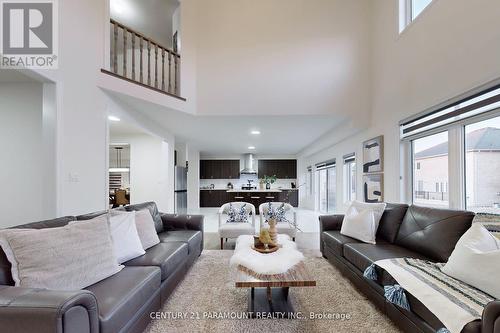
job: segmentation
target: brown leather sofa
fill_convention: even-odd
[[[458,240],[471,225],[474,214],[470,212],[428,208],[401,204],[388,204],[386,209],[381,219],[377,235],[377,245],[364,243],[340,234],[343,215],[320,216],[320,247],[322,254],[346,276],[375,304],[405,332],[434,332],[445,326],[426,307],[409,293],[407,295],[410,305],[410,312],[386,301],[383,286],[397,283],[389,274],[377,267],[377,280],[373,281],[363,277],[364,270],[374,262],[383,259],[406,257],[424,259],[436,262],[446,262],[451,254]],[[500,333],[500,301],[495,301],[488,304],[484,310],[482,319],[470,323],[463,328],[462,333],[480,332],[485,333]]]
[[[125,267],[118,273],[83,290],[61,291],[15,287],[10,272],[10,264],[0,248],[0,331],[13,333],[22,332],[32,332],[43,333],[47,332],[82,333],[142,332],[150,321],[150,312],[158,310],[186,274],[190,267],[203,250],[203,215],[176,215],[159,213],[155,202],[147,202],[142,204],[127,206],[126,210],[138,210],[148,208],[152,214],[160,243],[148,249],[144,255],[124,263]],[[64,226],[71,221],[84,220],[106,213],[98,212],[79,216],[70,216],[17,226],[14,228],[33,228],[38,229]]]

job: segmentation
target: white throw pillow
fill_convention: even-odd
[[[442,269],[444,273],[456,279],[460,280],[493,296],[500,300],[500,285],[497,279],[500,275],[500,240],[493,235],[483,226],[479,223],[473,223],[471,228],[459,239],[448,261]]]
[[[113,247],[119,264],[127,261],[142,255],[145,254],[141,241],[138,234],[135,222],[135,217],[136,211],[130,212],[112,212],[110,215],[110,223],[111,237],[113,241]]]
[[[373,211],[369,210],[358,212],[355,207],[351,206],[344,218],[341,229],[341,234],[354,238],[367,243],[375,244],[376,225]]]
[[[346,213],[344,217],[340,233],[367,243],[376,244],[376,235],[380,220],[387,204],[383,203],[364,203],[356,201],[353,201]]]
[[[145,250],[161,242],[160,241],[157,233],[155,227],[154,221],[150,212],[148,209],[143,209],[145,210],[136,211],[135,218],[135,222],[137,230],[143,249]]]
[[[124,267],[119,265],[114,254],[109,227],[106,214],[84,222],[73,223],[63,227],[39,229],[8,229],[0,231],[0,244],[11,264],[12,276],[16,286],[31,288],[41,288],[53,290],[76,290],[84,288],[119,272]]]
[[[356,200],[351,202],[351,206],[353,206],[360,212],[368,209],[373,211],[375,220],[377,227],[384,212],[386,208],[387,204],[382,202],[383,203],[368,203],[357,201]]]

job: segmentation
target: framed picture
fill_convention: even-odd
[[[179,51],[179,46],[178,35],[178,31],[176,31],[173,35],[173,51],[176,53],[180,52]]]
[[[384,198],[383,197],[383,174],[364,174],[363,177],[363,196],[364,202],[371,203],[382,202]]]
[[[363,142],[363,173],[375,173],[383,171],[383,136],[379,136],[377,137]]]

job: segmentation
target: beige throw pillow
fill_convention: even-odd
[[[145,210],[136,211],[135,222],[137,230],[143,249],[145,250],[161,242],[160,241],[157,233],[156,232],[154,221],[150,212],[148,209],[143,209]]]
[[[102,215],[91,220],[69,224],[63,227],[40,229],[9,229],[0,231],[0,244],[12,266],[12,275],[16,286],[34,288],[43,288],[53,290],[79,290],[102,280],[117,273],[123,268],[117,261],[113,249],[107,215]]]

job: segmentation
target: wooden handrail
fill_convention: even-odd
[[[144,39],[144,40],[148,41],[152,44],[155,45],[164,50],[179,58],[180,58],[180,55],[172,50],[164,46],[158,42],[149,37],[148,37],[121,23],[116,21],[117,20],[110,19],[110,23],[117,26],[122,29],[134,34],[139,37]]]
[[[110,55],[111,61],[110,72],[119,77],[134,82],[143,86],[147,86],[174,96],[180,97],[180,86],[179,82],[180,76],[180,55],[148,37],[123,24],[110,18],[111,28],[111,42]],[[139,61],[139,72],[136,76],[136,62]],[[137,37],[140,40],[136,48],[136,41]],[[122,38],[118,38],[120,31],[122,34]],[[119,51],[123,51],[120,57],[119,56]],[[167,59],[164,58],[166,53]],[[127,61],[128,57],[131,61]]]

